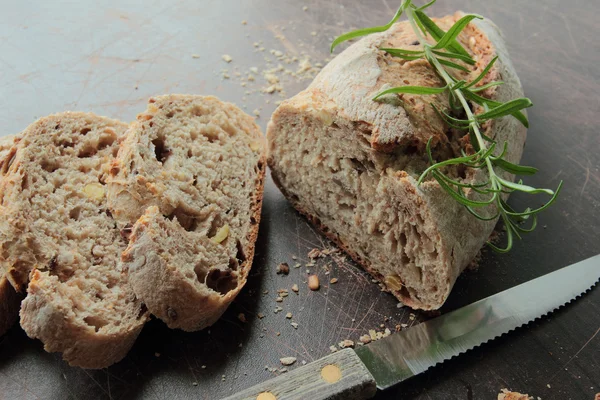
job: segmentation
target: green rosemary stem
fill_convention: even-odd
[[[413,9],[409,6],[406,6],[405,9],[406,14],[410,24],[417,37],[421,44],[422,43],[424,47],[428,44],[420,29],[416,24],[415,21],[415,17]]]
[[[469,125],[473,131],[480,147],[484,152],[488,149],[479,129],[479,125],[467,102],[460,89],[451,89],[454,81],[432,53],[430,50],[431,46],[427,43],[424,43],[425,51],[429,56],[428,59],[433,65],[437,71],[444,80],[455,97],[459,100],[465,111],[468,120],[471,121]],[[495,177],[493,166],[488,156],[485,160],[490,178],[490,182],[493,189],[498,189]],[[409,19],[412,23],[412,10],[409,14]],[[419,37],[420,35],[420,31],[415,31]]]

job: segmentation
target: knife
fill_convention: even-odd
[[[514,287],[367,345],[352,349],[348,348],[335,353],[228,397],[223,400],[321,400],[330,399],[361,400],[373,397],[378,389],[383,390],[421,373],[433,366],[496,338],[549,313],[575,299],[594,287],[600,278],[600,254],[590,258]]]

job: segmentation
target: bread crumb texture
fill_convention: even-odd
[[[47,351],[63,353],[63,358],[72,365],[88,368],[102,368],[119,360],[126,354],[147,319],[144,307],[134,294],[118,266],[119,256],[126,245],[106,204],[105,187],[109,165],[117,154],[119,141],[127,127],[125,123],[87,113],[67,112],[42,118],[31,125],[21,135],[21,139],[3,160],[2,169],[5,173],[0,190],[0,249],[11,283],[22,291],[27,287],[27,295],[21,307],[21,326],[30,337],[41,339]]]
[[[123,260],[135,292],[155,315],[172,327],[192,331],[203,328],[215,322],[244,285],[251,265],[260,215],[265,165],[265,146],[262,134],[252,118],[233,105],[211,97],[184,95],[168,95],[151,98],[146,109],[128,129],[117,159],[112,164],[108,186],[108,198],[110,209],[121,226],[136,220]]]

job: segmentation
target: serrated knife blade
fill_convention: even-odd
[[[229,397],[226,400],[250,399],[263,400],[282,400],[367,399],[375,394],[376,388],[383,390],[423,372],[436,365],[509,332],[551,312],[572,301],[592,288],[600,279],[600,254],[519,285],[471,304],[354,350],[345,349]]]
[[[416,326],[363,347],[356,349],[357,354],[373,376],[379,389],[384,389],[422,372],[433,366],[498,337],[549,313],[573,300],[593,287],[600,278],[600,254],[593,257],[511,288]]]

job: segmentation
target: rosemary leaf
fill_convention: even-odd
[[[469,56],[465,56],[461,54],[445,51],[436,50],[432,50],[432,52],[438,56],[447,58],[456,59],[460,60],[467,63],[471,65],[475,65],[476,62]]]
[[[453,117],[444,111],[439,109],[434,103],[430,103],[436,112],[446,123],[448,125],[456,129],[466,129],[472,121],[459,119]]]
[[[437,1],[435,0],[431,0],[431,1],[422,6],[418,8],[415,10],[422,11],[434,4]]]
[[[513,241],[513,236],[512,227],[510,224],[508,217],[505,216],[507,215],[501,214],[501,217],[506,227],[507,235],[507,243],[506,247],[502,248],[495,245],[489,241],[486,244],[496,252],[501,253],[507,253],[512,249]]]
[[[452,196],[455,200],[463,205],[471,207],[483,207],[491,205],[495,201],[497,197],[497,193],[495,193],[491,196],[489,200],[483,201],[477,201],[468,199],[462,194],[458,194],[453,188],[449,186],[438,171],[433,171],[433,176],[444,190]],[[457,190],[462,190],[461,188]]]
[[[438,59],[439,62],[443,65],[466,72],[469,72],[469,70],[465,67],[450,61],[442,59]]]
[[[528,220],[530,216],[531,215],[511,215],[510,218],[514,221],[518,223],[522,223]],[[502,199],[500,201],[501,209],[508,211],[514,214],[518,214],[511,206]],[[530,208],[528,208],[524,211],[526,212],[530,211]]]
[[[338,37],[333,41],[331,45],[330,52],[333,52],[336,46],[344,42],[355,38],[360,37],[374,33],[383,32],[388,30],[401,16],[405,6],[410,4],[410,1],[405,0],[398,9],[396,13],[389,23],[385,25],[376,27],[366,28],[356,30],[342,35]]]
[[[498,212],[490,217],[484,217],[475,211],[470,207],[469,206],[465,206],[466,209],[474,216],[478,219],[484,221],[489,221],[494,220],[499,217],[500,213]]]
[[[413,50],[394,48],[380,48],[380,50],[384,51],[394,56],[398,54],[414,55],[418,55],[422,57],[424,53],[422,50]]]
[[[534,214],[532,219],[532,223],[530,227],[528,228],[523,228],[522,226],[516,225],[515,224],[515,229],[523,233],[529,233],[533,231],[537,226],[537,215]]]
[[[417,26],[423,34],[425,36],[427,36],[428,33],[427,30],[420,19],[418,17],[416,14],[417,10],[415,12],[415,18],[414,20]],[[414,8],[414,5],[413,6]]]
[[[456,81],[454,85],[452,85],[450,89],[453,90],[451,91],[457,90],[463,87],[466,83],[466,81],[462,80],[458,81]],[[452,95],[454,94],[452,93],[451,93]]]
[[[524,166],[518,165],[507,161],[501,158],[492,158],[492,163],[496,166],[510,173],[517,175],[533,175],[538,171],[535,167]]]
[[[423,11],[417,10],[414,13],[415,15],[429,33],[435,40],[439,40],[445,33],[442,29],[437,26],[434,21],[429,18]],[[470,57],[469,53],[456,40],[452,40],[447,48],[452,51],[459,54]]]
[[[486,105],[491,108],[499,107],[502,103],[485,98],[474,93],[470,90],[464,88],[462,92],[465,97],[469,100],[481,105]],[[527,128],[530,127],[526,116],[520,111],[517,111],[511,114],[514,117],[519,121]]]
[[[452,44],[465,27],[474,19],[484,19],[481,16],[473,14],[468,14],[459,19],[438,41],[438,43],[432,49],[443,49]]]
[[[493,66],[497,60],[499,56],[495,56],[486,66],[482,71],[473,81],[469,83],[466,87],[467,88],[474,86],[479,82],[486,76]]]
[[[519,183],[512,182],[499,177],[497,177],[498,181],[505,187],[514,190],[516,190],[530,194],[544,193],[549,195],[553,195],[554,193],[551,189],[544,189],[534,188],[530,186]]]
[[[515,212],[506,211],[504,212],[508,215],[515,216],[519,216],[534,215],[544,210],[553,204],[561,190],[563,185],[563,181],[560,181],[558,186],[550,200],[540,207],[536,209],[529,209],[523,212]]]
[[[500,81],[493,81],[484,85],[476,87],[471,89],[472,92],[478,92],[482,91],[491,87],[498,86],[504,84],[504,82]]]
[[[409,61],[420,59],[423,57],[423,51],[416,51],[400,49],[384,48],[379,49],[389,54],[396,57],[402,58]]]
[[[429,95],[433,95],[443,93],[446,89],[446,87],[437,88],[433,87],[417,86],[402,86],[385,90],[376,95],[372,100],[376,100],[382,96],[389,94],[412,94]]]
[[[430,172],[436,171],[438,169],[445,166],[452,165],[463,164],[461,163],[469,162],[473,160],[477,157],[477,152],[476,154],[468,156],[446,160],[432,165],[425,170],[421,175],[418,180],[418,184],[420,184]]]
[[[518,98],[502,104],[484,113],[476,115],[477,120],[482,121],[499,118],[508,115],[510,115],[525,108],[530,107],[533,105],[529,99],[525,98]]]

